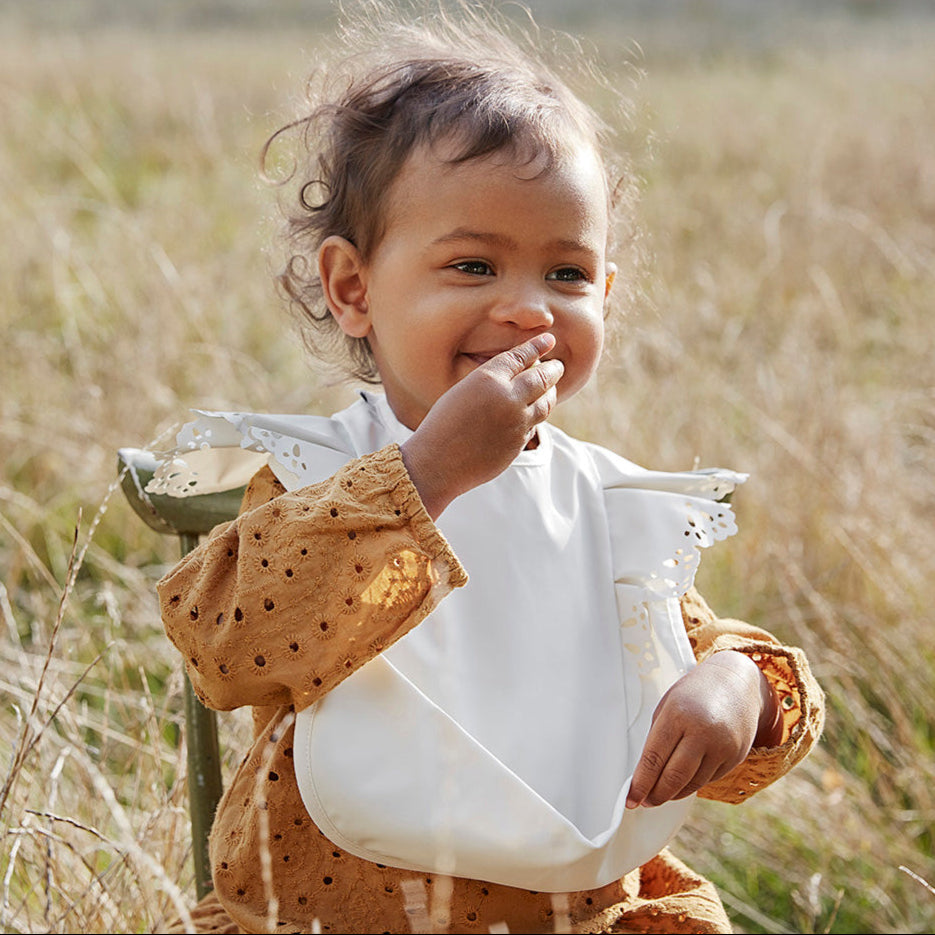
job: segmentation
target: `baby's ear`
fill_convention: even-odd
[[[349,240],[333,235],[325,239],[318,252],[318,264],[324,299],[331,313],[344,333],[351,337],[364,338],[369,334],[371,327],[365,280],[365,266],[358,250]]]

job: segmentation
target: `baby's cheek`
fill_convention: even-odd
[[[569,348],[568,352],[563,354],[560,358],[565,366],[565,370],[557,386],[557,391],[559,400],[567,399],[583,388],[594,374],[597,369],[600,359],[602,347],[602,340],[582,341],[576,348]]]

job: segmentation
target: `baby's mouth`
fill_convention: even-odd
[[[482,351],[478,352],[462,352],[462,356],[469,360],[477,366],[483,365],[501,352],[497,351]]]
[[[470,361],[476,367],[481,366],[500,354],[504,353],[513,348],[505,348],[501,350],[481,351],[464,351],[460,352],[460,356]],[[538,366],[545,361],[553,358],[547,356],[543,358],[538,358],[528,366],[533,367]]]

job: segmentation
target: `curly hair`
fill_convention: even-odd
[[[277,278],[297,316],[306,347],[318,358],[331,363],[353,378],[376,384],[380,380],[367,339],[345,336],[324,303],[316,259],[319,246],[328,236],[339,235],[355,245],[366,263],[387,228],[386,195],[413,150],[445,142],[445,161],[461,163],[504,151],[519,165],[535,164],[544,173],[582,143],[602,155],[605,124],[554,74],[508,35],[514,28],[477,4],[461,5],[457,20],[440,7],[431,14],[405,22],[386,3],[370,2],[358,22],[346,22],[341,33],[343,54],[332,68],[323,68],[307,86],[307,111],[272,134],[262,150],[265,169],[272,146],[289,133],[299,137],[299,155],[286,183],[297,183],[297,193],[286,213],[284,233],[288,260]],[[608,184],[608,201],[612,207],[618,190]]]

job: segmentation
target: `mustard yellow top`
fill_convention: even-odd
[[[247,489],[239,519],[219,527],[157,585],[167,635],[182,654],[196,693],[207,706],[221,710],[252,705],[256,738],[220,802],[209,843],[215,889],[192,913],[200,932],[311,932],[317,923],[321,932],[489,932],[607,931],[728,932],[732,930],[713,887],[666,851],[620,880],[596,890],[565,894],[538,893],[475,880],[426,875],[367,862],[335,847],[311,821],[301,801],[292,764],[293,717],[419,623],[454,588],[466,582],[464,570],[422,506],[395,444],[350,462],[327,481],[287,493],[268,467],[258,472]],[[780,777],[804,757],[821,733],[824,698],[800,649],[783,646],[766,631],[738,621],[717,619],[694,588],[681,601],[687,636],[699,662],[714,652],[731,649],[747,653],[765,674],[781,698],[784,728],[781,746],[753,750],[744,763],[697,795],[737,804]]]

